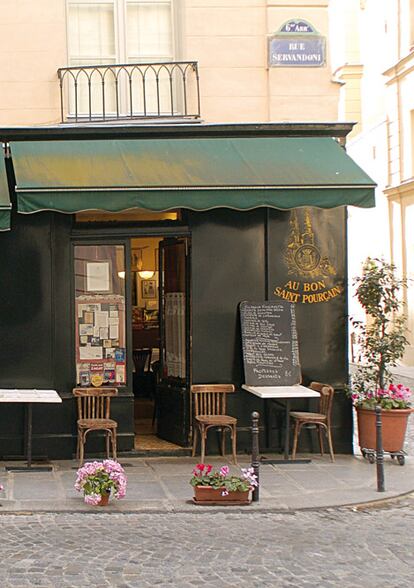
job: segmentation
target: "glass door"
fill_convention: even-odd
[[[190,286],[190,244],[188,239],[169,238],[162,241],[159,246],[159,308],[160,330],[160,381],[157,393],[157,433],[161,438],[182,446],[188,445],[190,417],[189,389],[190,383]]]

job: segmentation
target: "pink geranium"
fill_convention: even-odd
[[[127,480],[123,467],[117,462],[113,460],[104,460],[103,462],[95,461],[84,464],[77,472],[77,478],[75,484],[75,489],[80,492],[83,491],[84,495],[84,499],[86,503],[95,505],[100,503],[103,494],[111,494],[117,499],[123,498],[126,494]]]
[[[227,496],[229,492],[238,491],[247,491],[258,485],[257,477],[252,467],[242,468],[240,476],[231,474],[229,466],[225,465],[221,467],[218,471],[213,471],[211,464],[197,464],[193,470],[190,482],[191,486],[208,486],[216,489],[220,489],[223,496]]]
[[[370,390],[363,390],[351,393],[351,398],[354,406],[364,408],[375,408],[377,405],[386,410],[397,409],[403,409],[410,408],[411,405],[412,391],[407,387],[402,384],[391,384],[386,388],[379,388],[374,391]]]

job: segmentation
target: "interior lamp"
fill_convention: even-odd
[[[150,270],[142,270],[137,272],[142,279],[151,279],[154,275],[155,272]]]
[[[155,271],[147,269],[144,269],[143,265],[142,254],[142,249],[140,249],[140,256],[137,262],[136,266],[138,271],[138,275],[143,279],[150,279],[154,276],[155,272]],[[134,254],[134,263],[136,258]]]

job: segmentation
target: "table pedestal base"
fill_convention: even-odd
[[[53,466],[32,466],[26,465],[28,466],[7,466],[5,467],[5,471],[10,472],[36,472],[51,471],[53,470]]]
[[[296,464],[302,464],[311,463],[312,460],[307,458],[301,459],[266,459],[268,458],[262,456],[260,459],[260,463],[264,465],[269,464],[285,465]]]

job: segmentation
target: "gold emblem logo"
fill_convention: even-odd
[[[315,235],[313,231],[311,217],[309,209],[304,210],[303,230],[302,231],[296,209],[291,211],[290,230],[285,256],[285,261],[288,268],[288,273],[310,278],[334,276],[336,272],[332,264],[327,256],[322,256],[320,251],[316,243]]]

